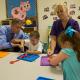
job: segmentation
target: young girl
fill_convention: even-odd
[[[60,63],[58,62],[61,62],[63,71],[64,80],[80,80],[80,33],[76,31],[73,29],[69,29],[65,32],[62,32],[59,37],[58,40],[59,43],[62,49],[61,50],[57,56],[53,56],[49,57],[49,60],[51,65],[56,65]]]
[[[27,42],[25,42],[25,46],[29,48],[28,49],[27,51],[26,49],[27,53],[35,54],[39,54],[42,53],[43,47],[42,43],[40,41],[40,35],[38,31],[34,31],[30,33],[30,40]]]

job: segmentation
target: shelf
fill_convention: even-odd
[[[23,29],[24,32],[29,33],[35,30],[37,30],[37,27],[27,27]]]

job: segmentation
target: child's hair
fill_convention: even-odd
[[[30,38],[35,37],[37,39],[41,38],[40,37],[40,35],[38,31],[32,31],[30,34]]]
[[[68,41],[72,44],[73,48],[77,53],[77,58],[80,63],[80,32],[75,32],[72,37],[69,37],[69,36],[64,33],[66,32],[62,32],[59,36],[58,40],[59,44],[64,43],[66,41]]]

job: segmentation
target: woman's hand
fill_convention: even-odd
[[[47,52],[48,56],[49,56],[53,55],[53,51],[50,49],[48,49]]]

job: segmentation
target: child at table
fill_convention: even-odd
[[[30,33],[30,40],[26,41],[25,42],[25,46],[28,47],[28,50],[25,51],[28,53],[34,54],[38,54],[42,53],[43,47],[43,45],[40,41],[40,35],[38,31],[34,31]]]
[[[59,43],[62,49],[61,50],[60,52],[57,56],[53,57],[55,56],[50,56],[49,59],[51,65],[56,65],[60,63],[58,62],[61,62],[63,71],[63,74],[64,80],[80,80],[80,33],[76,31],[73,29],[69,29],[67,30],[65,31],[67,32],[62,32],[59,37],[58,40]]]

